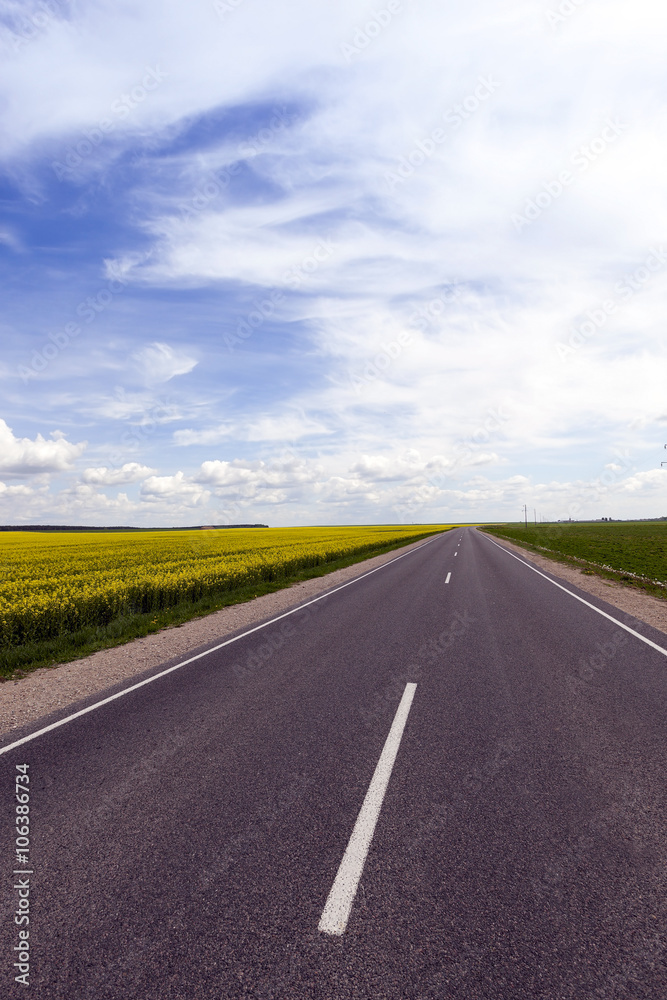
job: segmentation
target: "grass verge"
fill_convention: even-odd
[[[114,647],[172,626],[176,626],[196,618],[202,617],[228,606],[244,603],[264,594],[272,593],[303,581],[319,577],[379,555],[405,547],[441,532],[429,532],[411,538],[407,544],[404,540],[388,545],[303,569],[290,576],[271,581],[265,581],[231,590],[210,593],[195,601],[182,602],[158,612],[134,614],[119,618],[104,626],[89,626],[59,637],[0,650],[0,681],[16,680],[41,667],[50,667],[85,657],[99,650]]]

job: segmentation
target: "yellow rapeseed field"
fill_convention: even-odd
[[[347,556],[365,553],[417,536],[447,530],[451,525],[415,526],[219,529],[119,532],[0,532],[0,564],[4,568],[0,585],[0,646],[5,648],[64,635],[87,625],[104,625],[123,615],[157,611],[222,591],[290,576],[296,571]]]

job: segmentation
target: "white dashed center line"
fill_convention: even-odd
[[[451,574],[452,576],[451,572],[448,572],[445,582],[447,584],[450,582]]]
[[[397,754],[416,688],[416,683],[408,683],[403,695],[348,844],[324,908],[318,927],[319,931],[332,935],[342,935],[345,931],[362,872]]]

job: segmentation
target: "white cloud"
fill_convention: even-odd
[[[89,524],[93,525],[114,524],[133,524],[140,506],[122,493],[112,499],[88,484],[78,483],[66,489],[52,492],[45,488],[35,490],[24,486],[9,487],[4,490],[0,484],[0,515],[3,521],[15,524]]]
[[[72,486],[59,492],[51,501],[50,505],[46,502],[46,497],[42,497],[40,506],[45,509],[50,520],[54,513],[61,518],[66,517],[71,513],[84,517],[99,515],[103,517],[109,516],[133,514],[138,506],[130,500],[126,494],[121,492],[114,498],[107,497],[104,493],[97,490],[93,484],[77,483]]]
[[[646,492],[659,492],[667,503],[667,470],[655,468],[638,473],[624,480],[619,484],[619,488],[625,492],[630,493],[635,493],[639,491]]]
[[[179,375],[187,374],[194,369],[199,362],[179,349],[175,349],[166,343],[154,342],[135,352],[132,356],[146,382],[151,383],[161,383],[166,382]]]
[[[202,463],[201,469],[197,476],[198,481],[215,487],[242,486],[252,483],[256,480],[258,470],[262,467],[263,463],[248,463],[240,461],[231,462],[218,460],[212,460]]]
[[[224,440],[235,436],[235,425],[229,424],[220,424],[211,428],[205,428],[197,430],[193,429],[183,429],[174,432],[174,443],[178,446],[211,445],[218,443]]]
[[[357,474],[360,478],[376,482],[412,479],[424,469],[418,452],[412,451],[403,456],[391,458],[381,455],[363,455],[351,466],[350,473]]]
[[[271,415],[258,415],[254,420],[223,423],[215,427],[200,430],[185,429],[174,432],[174,443],[179,446],[206,445],[214,444],[227,440],[257,442],[278,442],[293,441],[315,435],[332,434],[332,427],[322,420],[302,411],[301,413],[278,413]]]
[[[0,243],[8,247],[17,252],[23,252],[25,249],[21,241],[13,231],[8,227],[0,231]]]
[[[11,429],[4,420],[0,419],[0,470],[6,474],[21,475],[32,475],[59,472],[71,468],[76,460],[85,450],[86,442],[76,444],[69,442],[61,431],[51,431],[51,440],[47,440],[39,433],[34,440],[15,437]]]
[[[123,485],[137,482],[155,473],[156,470],[135,462],[123,464],[120,468],[98,467],[85,469],[81,477],[83,482],[88,484],[110,486]]]
[[[271,4],[242,4],[228,17],[219,17],[212,2],[185,7],[176,0],[145,0],[140,9],[124,9],[107,0],[95,4],[51,17],[24,42],[19,24],[30,19],[19,15],[15,31],[5,31],[6,56],[0,69],[0,90],[4,112],[3,145],[8,154],[18,157],[32,146],[64,138],[74,150],[88,131],[110,121],[94,157],[85,157],[82,169],[91,171],[114,156],[132,136],[172,129],[177,135],[186,120],[210,108],[272,98],[285,90],[285,81],[321,69],[323,64],[338,68],[342,65],[335,39],[345,37],[359,12],[357,0],[340,0],[332,9],[296,0],[287,15]],[[152,72],[154,79],[144,86],[145,77]],[[44,9],[38,12],[44,22]]]
[[[150,393],[128,393],[122,387],[118,387],[113,397],[102,395],[95,398],[82,399],[79,404],[84,413],[115,421],[126,421],[132,425],[141,427],[156,426],[176,421],[181,419],[181,412],[174,400],[167,396],[156,396]]]
[[[259,490],[278,487],[296,487],[317,482],[323,475],[323,467],[319,463],[301,459],[296,456],[288,456],[268,463],[261,461],[251,462],[236,460],[231,462],[218,460],[205,461],[194,478],[198,482],[211,486],[219,493],[226,492],[228,488],[235,488],[246,496],[255,496]]]
[[[191,481],[180,471],[173,475],[167,476],[150,476],[141,485],[140,494],[143,501],[157,503],[165,502],[170,503],[176,501],[185,507],[206,506],[211,495],[210,491]]]
[[[4,499],[14,497],[31,497],[34,495],[34,491],[29,487],[25,485],[18,485],[8,486],[4,482],[0,482],[0,496]]]

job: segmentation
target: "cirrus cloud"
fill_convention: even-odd
[[[161,383],[166,382],[177,376],[186,374],[192,371],[198,363],[196,359],[191,357],[183,351],[161,342],[153,342],[131,355],[147,383]]]

